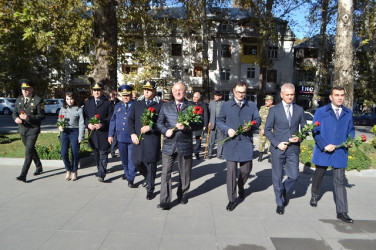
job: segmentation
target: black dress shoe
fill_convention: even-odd
[[[136,186],[135,186],[133,181],[128,181],[128,187],[132,188],[136,188]]]
[[[170,209],[170,205],[168,204],[161,204],[163,203],[159,204],[158,203],[157,208],[164,210],[169,210]]]
[[[229,202],[227,206],[226,205],[226,210],[231,211],[233,211],[234,210],[236,206],[236,202]]]
[[[43,172],[43,168],[41,167],[39,168],[37,168],[34,173],[34,175],[38,175],[42,173]]]
[[[205,158],[210,159],[214,158],[212,157],[214,156],[209,155]]]
[[[237,193],[239,193],[239,197],[242,199],[246,198],[245,197],[245,193],[244,188],[239,188],[239,192]]]
[[[146,187],[147,186],[147,182],[146,177],[142,182],[142,187]]]
[[[19,176],[15,178],[18,180],[19,181],[26,182],[26,177]]]
[[[123,174],[121,178],[124,180],[127,180],[127,178],[125,174]]]
[[[198,161],[200,158],[199,153],[196,153],[195,156],[195,157]]]
[[[147,192],[146,199],[148,200],[152,200],[153,198],[153,192]]]
[[[310,201],[310,205],[313,207],[317,207],[317,202],[318,202],[317,198],[312,197]]]
[[[344,222],[349,223],[353,223],[353,220],[346,214],[348,213],[337,213],[337,218],[343,221]]]
[[[184,196],[180,199],[180,204],[184,204],[183,205],[188,203],[188,198]]]
[[[281,215],[284,214],[284,206],[277,206],[276,213]]]

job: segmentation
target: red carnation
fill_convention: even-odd
[[[156,109],[152,107],[149,107],[148,109],[150,112],[155,113],[156,111]]]
[[[365,134],[361,135],[362,140],[364,143],[367,139],[365,135],[363,135]]]
[[[21,111],[21,114],[25,114],[25,111]]]
[[[257,124],[256,121],[251,121],[251,125],[253,125],[253,126]]]
[[[199,106],[195,106],[194,109],[194,114],[198,114],[201,115],[203,111],[203,109]]]
[[[64,115],[59,115],[59,119],[64,119]]]
[[[98,114],[96,114],[95,117],[97,119],[101,116]]]
[[[320,124],[317,120],[314,124],[316,126],[320,126]]]

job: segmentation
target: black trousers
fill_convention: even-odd
[[[139,172],[146,178],[147,185],[146,190],[147,188],[147,192],[153,192],[155,188],[155,181],[157,166],[156,162],[145,163],[141,162],[136,167]]]
[[[95,161],[97,166],[98,173],[98,177],[105,178],[106,174],[108,159],[108,154],[107,150],[102,151],[97,149],[92,149],[94,154]]]
[[[230,202],[234,202],[237,199],[236,188],[237,166],[238,162],[228,161],[226,161],[227,169],[227,181],[226,179],[227,186],[227,190],[228,198]],[[240,189],[244,189],[244,186],[248,178],[253,166],[252,161],[248,161],[250,162],[239,162],[240,166],[240,172],[237,183],[239,188]]]
[[[21,135],[21,138],[23,143],[25,147],[25,159],[21,173],[20,177],[26,177],[32,161],[34,161],[34,165],[35,164],[37,169],[43,168],[39,157],[37,153],[35,148],[35,144],[39,134],[34,134],[36,135]]]

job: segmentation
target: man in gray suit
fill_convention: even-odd
[[[303,108],[293,103],[293,101],[295,94],[295,86],[289,82],[281,86],[281,94],[282,102],[273,107],[270,108],[265,127],[265,135],[271,143],[270,149],[272,158],[272,178],[273,186],[276,198],[277,207],[276,211],[279,215],[284,213],[284,208],[287,204],[287,195],[297,180],[299,175],[299,163],[300,145],[299,138],[295,136],[295,133],[299,131],[299,124],[302,129],[306,123]],[[288,178],[282,183],[283,175],[283,167]]]
[[[222,143],[220,146],[219,144],[223,139],[224,141],[224,136],[220,129],[216,129],[216,120],[219,113],[221,107],[224,102],[222,99],[222,93],[219,91],[215,91],[214,98],[214,100],[211,100],[209,104],[209,116],[210,118],[208,126],[210,127],[211,133],[210,131],[208,150],[208,157],[209,159],[213,157],[213,154],[214,144],[217,139],[217,157],[221,159],[223,159],[222,154]]]

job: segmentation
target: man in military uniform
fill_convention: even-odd
[[[265,105],[260,107],[259,113],[262,120],[261,124],[259,128],[259,156],[258,161],[261,162],[263,158],[263,154],[265,150],[265,145],[267,141],[270,146],[270,143],[264,133],[265,124],[269,111],[270,107],[274,106],[273,105],[273,100],[274,100],[273,96],[269,95],[268,95],[264,98],[265,100]],[[267,153],[269,156],[268,162],[270,163],[270,152],[268,148]]]
[[[157,127],[157,120],[161,105],[154,99],[156,83],[153,81],[145,81],[143,86],[144,94],[143,92],[144,99],[135,102],[133,107],[131,110],[129,118],[129,129],[133,143],[132,150],[132,159],[134,164],[138,170],[144,177],[145,179],[142,185],[147,189],[146,199],[150,201],[153,197],[153,193],[155,188],[155,179],[157,167],[157,163],[160,157],[160,149],[161,135],[159,130]],[[143,114],[145,109],[149,109],[154,110],[153,122],[153,126],[143,125],[140,118]],[[137,140],[142,132],[141,141]]]
[[[132,161],[132,142],[129,130],[128,121],[130,113],[133,108],[134,101],[132,98],[132,92],[133,88],[129,85],[122,85],[119,87],[119,91],[122,97],[122,102],[115,105],[115,109],[113,114],[111,118],[110,127],[108,137],[108,141],[110,144],[114,143],[114,135],[116,131],[120,156],[122,164],[124,171],[124,175],[121,177],[125,180],[128,180],[128,186],[135,189],[134,181],[136,174],[136,169]]]
[[[89,130],[90,136],[88,141],[90,147],[93,151],[98,172],[97,171],[98,181],[103,183],[105,178],[108,160],[108,153],[109,145],[107,142],[109,127],[110,120],[113,112],[113,106],[111,102],[103,94],[103,85],[100,83],[94,83],[92,86],[92,96],[87,99],[84,103],[84,111],[85,125]],[[100,121],[97,123],[93,121],[93,125],[90,120],[96,116],[100,116],[96,119]]]
[[[32,161],[34,161],[36,168],[34,175],[38,175],[43,172],[42,165],[35,148],[35,144],[37,139],[40,132],[40,128],[41,122],[45,117],[44,110],[44,104],[41,98],[33,94],[33,85],[31,81],[27,79],[22,79],[19,81],[22,91],[22,95],[17,98],[12,116],[14,121],[18,124],[19,132],[21,136],[23,144],[25,145],[25,159],[23,167],[20,176],[17,177],[17,180],[21,181],[26,182],[26,177]]]

